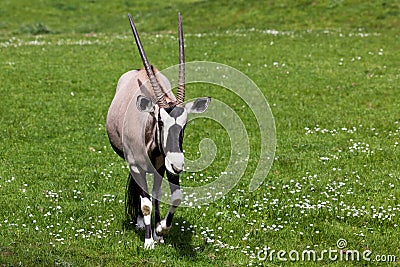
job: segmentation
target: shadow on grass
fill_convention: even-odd
[[[172,246],[180,257],[185,258],[190,257],[193,261],[197,256],[196,251],[204,251],[206,243],[200,245],[196,250],[192,243],[192,239],[193,235],[192,231],[187,229],[186,225],[191,225],[191,223],[184,219],[176,216],[173,221],[173,225],[170,230],[168,234],[164,238],[164,244],[160,244],[159,246]],[[135,224],[128,219],[123,222],[122,228],[126,231],[135,231],[139,235],[144,238],[144,231],[136,228]],[[184,231],[181,230],[181,226],[185,226]]]
[[[183,218],[175,217],[173,222],[173,226],[172,226],[168,235],[164,237],[165,245],[171,245],[175,248],[178,254],[182,257],[187,257],[196,258],[196,252],[192,243],[192,238],[193,234],[191,230],[187,230],[185,226],[185,231],[181,231],[181,225],[185,225],[183,222]],[[187,224],[190,225],[190,223],[186,219],[186,224]],[[179,225],[175,225],[176,222]]]

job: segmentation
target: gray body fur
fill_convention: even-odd
[[[130,159],[126,159],[130,164],[134,164],[138,167],[147,172],[152,172],[153,166],[149,166],[148,158],[155,148],[154,138],[155,134],[145,133],[142,131],[154,131],[156,127],[151,127],[154,122],[153,118],[149,114],[141,112],[136,108],[136,102],[138,95],[143,95],[152,99],[156,102],[155,94],[148,81],[148,77],[145,70],[132,70],[127,72],[121,76],[118,82],[116,92],[113,100],[109,108],[106,124],[107,131],[110,142],[117,154],[124,158],[126,155]],[[166,77],[160,73],[154,68],[158,80],[170,103],[177,100],[172,92],[170,83]],[[129,110],[129,116],[125,116]],[[140,87],[139,80],[142,84]],[[126,142],[122,143],[125,138]]]

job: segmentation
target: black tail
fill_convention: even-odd
[[[140,188],[131,174],[129,174],[126,189],[125,199],[125,203],[126,213],[131,222],[136,223],[137,219],[138,214],[139,216],[140,206],[140,194],[139,190]]]

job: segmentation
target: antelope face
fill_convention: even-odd
[[[153,115],[156,117],[158,130],[157,131],[159,144],[165,157],[165,164],[167,171],[174,175],[178,175],[183,171],[184,163],[184,156],[182,148],[183,139],[184,135],[184,131],[189,113],[201,113],[206,110],[211,99],[209,97],[199,98],[194,101],[181,105],[165,108],[159,108],[158,113]],[[137,102],[137,106],[140,111],[154,112],[157,110],[151,100],[143,96],[139,96]]]
[[[161,107],[158,118],[158,130],[160,134],[160,139],[162,146],[163,151],[165,155],[165,164],[166,168],[170,173],[175,174],[179,174],[183,171],[184,161],[184,157],[182,149],[183,138],[184,134],[184,129],[186,125],[187,121],[187,117],[188,111],[183,107],[174,106],[176,107],[165,109]]]

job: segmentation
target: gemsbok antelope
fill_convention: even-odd
[[[182,197],[179,180],[179,174],[183,171],[184,161],[182,146],[184,131],[189,113],[203,113],[207,108],[211,99],[206,96],[184,104],[185,88],[185,71],[184,46],[181,17],[178,13],[179,57],[179,69],[177,97],[173,94],[170,83],[167,78],[154,67],[150,66],[131,16],[128,14],[131,27],[144,67],[139,70],[131,70],[122,75],[118,82],[115,95],[108,111],[106,126],[109,139],[114,151],[128,163],[130,173],[128,179],[126,195],[126,211],[139,228],[145,228],[145,236],[144,249],[153,249],[155,241],[163,242],[163,236],[169,231],[176,208],[180,205]],[[161,196],[161,185],[165,172],[171,189],[170,207],[165,219],[161,220],[159,207]],[[150,196],[145,173],[152,173],[154,178],[152,192]],[[151,222],[152,208],[154,204],[154,231],[152,231]]]

